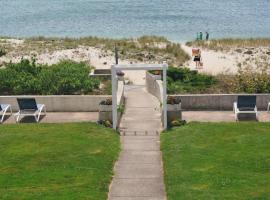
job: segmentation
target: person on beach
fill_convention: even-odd
[[[201,54],[201,50],[199,49],[192,49],[192,56],[194,56],[194,59],[193,60],[196,64],[196,69],[201,69],[202,65],[201,60],[202,62]]]
[[[200,40],[203,40],[203,33],[201,31],[199,35]]]
[[[206,41],[210,40],[209,39],[209,34],[210,33],[206,32]]]

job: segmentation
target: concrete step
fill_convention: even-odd
[[[123,150],[120,155],[118,162],[120,164],[126,165],[127,164],[155,164],[160,165],[161,160],[160,153],[161,155],[160,151],[145,151],[127,150]],[[143,135],[142,137],[144,137]]]
[[[164,198],[160,197],[112,197],[108,200],[167,200],[163,197]]]
[[[143,178],[162,178],[163,176],[162,177],[163,172],[161,170],[160,165],[152,164],[129,164],[125,163],[123,166],[123,163],[122,163],[115,165],[115,168],[118,172],[115,177],[118,178],[130,178],[134,179]]]
[[[155,123],[147,123],[149,124],[141,123],[122,123],[120,127],[119,128],[120,130],[127,131],[135,131],[142,132],[149,131],[153,130],[153,131],[157,130],[161,130],[161,122],[157,122]],[[157,129],[154,129],[155,128]]]
[[[134,130],[128,129],[119,129],[121,137],[122,136],[149,136],[160,135],[161,130],[140,130],[134,129],[136,130],[132,129]]]
[[[122,197],[126,199],[133,197],[144,199],[150,198],[155,199],[161,199],[165,197],[165,193],[163,181],[163,178],[159,178],[139,179],[123,179],[115,178],[112,185],[110,195],[110,199],[112,199],[115,197],[120,198],[118,197]]]

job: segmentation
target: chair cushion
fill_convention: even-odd
[[[34,111],[38,110],[37,104],[35,99],[33,98],[17,98],[17,100],[19,107],[20,110],[29,111]]]
[[[254,111],[254,108],[248,107],[242,107],[237,109],[239,109],[239,111]]]
[[[238,96],[237,106],[240,111],[247,111],[254,110],[256,106],[256,96],[253,96],[249,95],[247,96]]]

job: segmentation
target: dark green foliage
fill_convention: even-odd
[[[213,76],[200,73],[196,72],[198,71],[193,71],[187,68],[180,68],[170,67],[168,70],[168,93],[172,94],[181,93],[200,93],[204,92],[213,85],[217,83],[217,80]]]
[[[5,54],[6,56],[6,52],[5,49],[4,49],[0,47],[0,57],[4,56]]]
[[[5,68],[0,70],[0,78],[1,82],[0,87],[0,94],[5,95],[52,95],[83,94],[87,94],[91,92],[99,86],[99,80],[89,77],[90,67],[84,63],[79,63],[72,61],[61,61],[60,63],[50,66],[36,64],[35,60],[33,59],[30,61],[26,59],[22,59],[21,62],[16,64],[12,63],[7,64]]]

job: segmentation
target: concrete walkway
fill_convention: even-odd
[[[120,126],[122,149],[119,160],[116,164],[115,169],[115,176],[113,179],[110,189],[108,200],[166,200],[165,188],[163,180],[162,156],[161,155],[159,134],[162,129],[160,115],[160,105],[157,99],[145,91],[145,87],[141,86],[126,86],[125,94],[126,98],[126,107],[125,112],[122,118]]]
[[[40,123],[64,123],[83,122],[97,122],[98,120],[98,112],[47,112],[46,116],[41,116],[39,124]],[[14,115],[10,116],[11,115],[8,115],[5,117],[4,124],[12,124],[16,123]],[[24,117],[21,121],[21,123],[36,123],[34,117]]]

